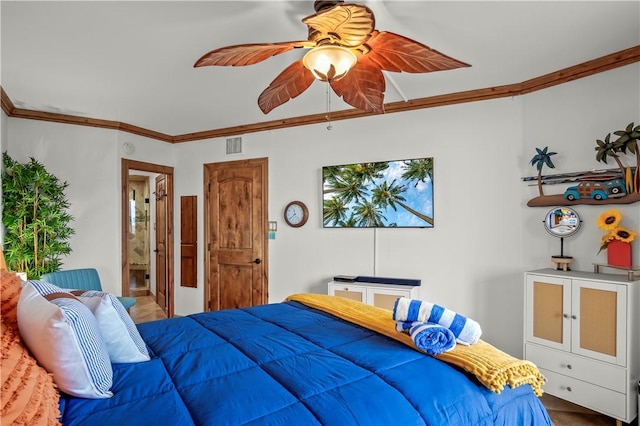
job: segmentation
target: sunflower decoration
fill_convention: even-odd
[[[622,217],[619,211],[614,209],[602,213],[597,220],[597,224],[599,228],[607,232],[602,238],[599,252],[607,248],[611,241],[616,240],[629,243],[633,241],[637,233],[623,227],[620,224]]]

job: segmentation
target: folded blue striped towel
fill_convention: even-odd
[[[447,328],[452,331],[458,343],[468,345],[477,343],[482,333],[480,325],[475,321],[439,305],[424,301],[401,297],[396,300],[393,311],[393,317],[395,321],[414,323],[412,322],[431,323],[435,323]]]
[[[434,356],[450,350],[454,348],[456,344],[456,339],[452,331],[447,328],[435,323],[411,322],[407,322],[397,321],[397,331],[408,332],[417,348],[421,349],[428,354]]]
[[[396,320],[396,330],[400,332],[410,333],[409,332],[409,331],[412,326],[422,324],[421,322],[417,321],[400,321]]]

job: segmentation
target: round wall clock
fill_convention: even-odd
[[[301,227],[307,222],[308,218],[308,208],[303,202],[299,201],[292,201],[285,207],[284,212],[284,219],[287,224],[292,227]]]

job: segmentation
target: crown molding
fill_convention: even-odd
[[[442,106],[516,96],[533,92],[631,64],[640,61],[640,45],[639,45],[570,67],[518,83],[434,96],[384,104],[384,114],[388,114]],[[325,113],[294,117],[177,135],[169,135],[122,122],[25,109],[15,107],[13,103],[2,87],[0,87],[1,108],[10,117],[112,129],[134,134],[169,143],[181,143],[207,139],[225,137],[327,122]],[[354,109],[331,112],[331,121],[337,121],[379,115]]]
[[[114,121],[63,114],[19,108],[16,108],[2,87],[0,87],[1,106],[6,115],[13,118],[18,118],[53,122],[117,130],[139,135],[166,142],[173,143],[173,136],[118,121]]]

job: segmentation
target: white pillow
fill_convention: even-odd
[[[114,295],[98,291],[87,291],[78,295],[78,299],[89,308],[95,317],[108,351],[111,362],[116,363],[128,363],[148,361],[150,357],[145,344],[134,323],[122,304]]]
[[[30,350],[38,361],[53,377],[60,390],[73,396],[87,398],[108,398],[113,395],[110,389],[112,385],[113,373],[106,346],[102,340],[96,319],[87,307],[71,295],[65,294],[54,295],[51,302],[41,295],[30,282],[25,282],[23,286],[18,305],[18,324],[21,336]]]

